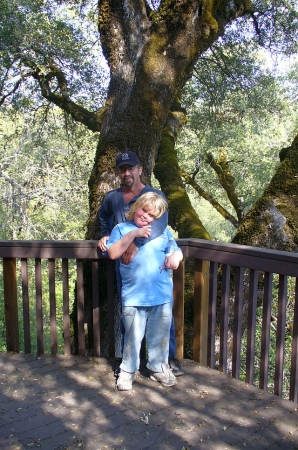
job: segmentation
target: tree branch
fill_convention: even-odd
[[[14,85],[12,89],[0,98],[0,106],[2,106],[6,99],[16,92],[17,91],[19,87],[22,82],[22,79],[19,79]]]
[[[206,159],[209,164],[216,173],[220,184],[226,192],[229,199],[236,212],[238,220],[238,223],[240,223],[242,218],[243,211],[240,207],[240,202],[237,194],[235,190],[234,178],[231,173],[228,163],[224,154],[222,154],[220,159],[215,160],[212,154],[207,154]]]
[[[258,22],[256,17],[254,13],[255,12],[251,12],[250,16],[252,19],[253,24],[255,31],[258,36],[262,35],[261,34]]]
[[[32,76],[38,81],[41,89],[41,93],[44,98],[58,106],[75,120],[85,125],[89,129],[94,132],[99,132],[101,128],[102,119],[105,109],[104,107],[96,112],[92,112],[81,106],[69,99],[67,91],[67,82],[63,73],[56,65],[52,64],[51,67],[51,71],[45,74],[37,68],[32,72]],[[61,94],[58,94],[51,91],[50,83],[54,79],[57,81]]]
[[[213,208],[227,220],[236,228],[238,228],[238,222],[232,214],[231,214],[223,207],[209,194],[204,190],[195,182],[194,178],[189,175],[188,173],[181,169],[180,170],[181,174],[187,184],[191,185],[196,192],[203,198],[210,203]]]

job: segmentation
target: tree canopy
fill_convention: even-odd
[[[1,0],[0,5],[2,17],[0,28],[0,61],[1,89],[0,104],[9,102],[14,105],[22,106],[22,99],[26,108],[33,105],[40,105],[42,98],[46,98],[51,94],[61,108],[66,109],[62,101],[63,97],[71,98],[74,105],[83,106],[91,109],[92,113],[102,106],[108,81],[106,69],[103,61],[99,39],[95,34],[94,14],[91,8],[85,10],[74,4],[58,1],[31,0],[25,1]]]
[[[282,52],[287,55],[297,52],[297,4],[292,1],[249,1],[245,0],[210,2],[192,0],[130,1],[100,0],[97,5],[86,0],[82,4],[72,0],[30,1],[0,0],[2,15],[0,34],[0,104],[37,114],[40,108],[48,108],[52,104],[57,106],[75,121],[100,134],[89,184],[89,201],[90,215],[87,227],[87,238],[98,238],[100,232],[97,217],[98,208],[106,192],[118,184],[114,169],[114,157],[120,151],[129,149],[138,153],[143,164],[145,180],[150,181],[153,171],[169,202],[171,224],[181,237],[211,237],[189,198],[187,174],[192,177],[187,164],[180,167],[179,160],[186,159],[181,144],[178,153],[176,143],[181,130],[189,120],[184,136],[191,131],[200,142],[200,151],[193,149],[194,160],[198,162],[198,157],[216,173],[221,186],[233,186],[228,196],[234,211],[223,205],[231,224],[234,216],[236,227],[252,204],[239,204],[240,194],[236,192],[233,173],[228,176],[233,163],[226,157],[222,146],[215,143],[227,138],[227,143],[235,145],[237,133],[241,133],[242,144],[238,144],[237,161],[243,161],[243,171],[246,162],[245,130],[266,126],[268,115],[275,121],[285,107],[285,102],[277,92],[275,80],[252,63],[250,53],[257,56],[257,48],[265,48],[274,55]],[[223,168],[227,172],[221,179],[218,175]]]

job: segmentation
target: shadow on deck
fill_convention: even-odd
[[[165,388],[146,377],[146,369],[137,378],[132,391],[123,392],[115,391],[115,381],[112,369],[113,361],[108,359],[65,356],[49,357],[7,353],[0,353],[0,377],[1,385],[0,450],[24,450],[30,448],[40,448],[44,450],[80,449],[87,450],[119,449],[124,450],[155,449],[221,449],[298,449],[298,404],[288,401],[188,360],[183,361],[185,375],[179,378],[176,387]]]

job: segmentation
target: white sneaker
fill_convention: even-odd
[[[118,390],[123,391],[132,389],[132,383],[135,379],[135,373],[129,373],[121,370],[118,377],[116,385]]]
[[[177,383],[176,377],[174,375],[168,364],[163,364],[162,367],[162,372],[154,372],[150,375],[150,379],[156,381],[160,382],[163,386],[170,387],[176,385]]]

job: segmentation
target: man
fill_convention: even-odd
[[[116,155],[116,165],[121,182],[121,186],[118,189],[108,192],[99,210],[99,218],[101,225],[102,237],[99,242],[99,247],[104,253],[106,250],[106,243],[114,226],[119,223],[126,222],[126,218],[125,214],[129,211],[133,203],[143,194],[149,191],[153,191],[164,197],[162,192],[148,185],[143,184],[141,180],[142,168],[140,161],[136,154],[132,152],[124,152]],[[168,224],[168,216],[167,211],[163,216],[152,223],[151,234],[149,238],[139,238],[134,240],[122,257],[123,264],[129,264],[140,247],[150,240],[154,239],[162,233]],[[169,356],[169,364],[175,376],[183,375],[183,371],[178,360],[175,359],[176,352],[175,331],[173,319],[170,333]],[[119,294],[121,296],[121,278],[119,270],[119,265],[116,261],[116,272]]]

